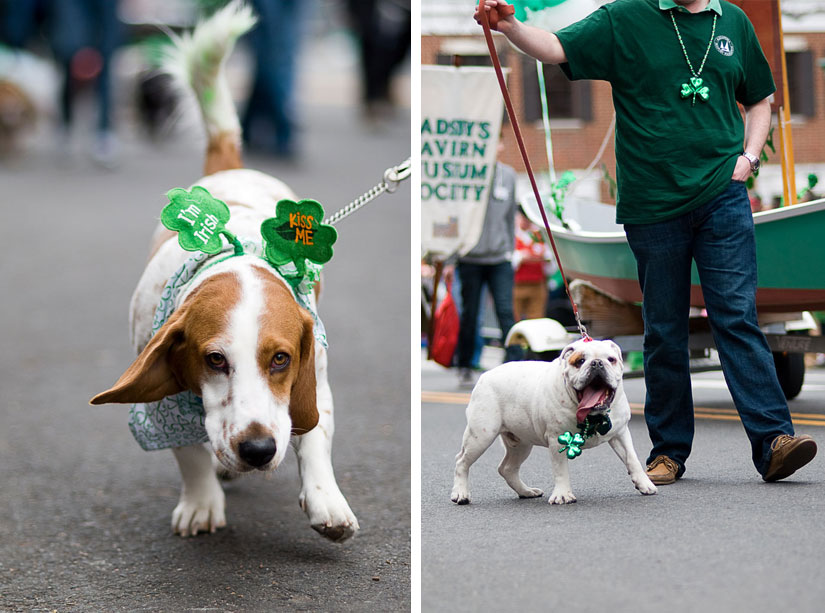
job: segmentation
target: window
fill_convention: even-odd
[[[436,65],[456,66],[492,66],[491,58],[487,55],[461,55],[438,53],[436,59]]]
[[[592,118],[591,89],[591,82],[586,80],[580,81],[570,81],[557,65],[542,65],[548,101],[549,114],[551,119],[576,119],[590,122]],[[526,121],[537,121],[541,119],[542,111],[536,63],[534,59],[522,56],[522,75],[524,94],[524,115]]]
[[[816,113],[814,87],[814,64],[813,53],[809,50],[786,52],[787,77],[790,101],[790,109],[793,115],[802,115],[806,117],[814,117]]]

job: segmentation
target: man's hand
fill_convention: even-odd
[[[491,30],[500,31],[506,35],[515,25],[515,7],[509,4],[504,0],[484,0],[482,5],[487,14]],[[483,18],[479,11],[480,7],[477,5],[474,15],[474,19],[481,25],[483,25]]]
[[[483,0],[481,8],[487,12],[491,29],[496,30],[504,34],[515,46],[528,55],[548,64],[559,64],[567,62],[566,54],[558,38],[555,34],[519,22],[514,16],[515,8],[504,0]],[[477,6],[474,18],[481,24],[483,19]]]
[[[745,182],[752,173],[750,162],[744,156],[740,155],[737,160],[733,175],[731,179],[735,181]]]

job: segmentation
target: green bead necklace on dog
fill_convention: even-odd
[[[705,53],[698,71],[695,71],[690,60],[675,18],[673,9],[671,9],[670,15],[677,37],[692,76],[687,83],[682,83],[680,94],[683,99],[692,98],[692,106],[694,105],[697,95],[703,102],[707,102],[709,95],[709,88],[703,84],[703,80],[700,76],[704,68],[711,47],[713,43],[717,18],[716,14],[713,15],[713,22],[711,35]]]

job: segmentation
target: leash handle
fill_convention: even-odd
[[[571,304],[579,332],[585,340],[591,340],[582,321],[576,304],[572,297],[569,286],[549,224],[543,203],[529,159],[520,128],[509,93],[507,89],[501,65],[492,36],[490,16],[484,5],[484,0],[479,0],[477,12],[481,16],[480,21],[484,34],[490,56],[504,100],[510,122],[538,205],[565,288],[569,300]],[[511,12],[506,7],[496,8],[489,12],[495,12],[495,24],[497,25],[499,18],[514,14],[514,7]]]

